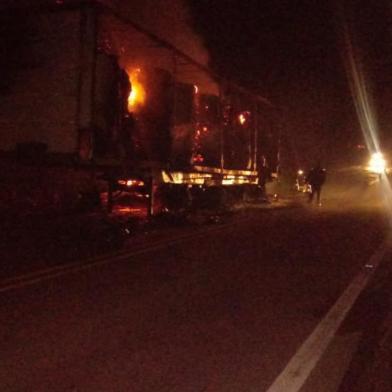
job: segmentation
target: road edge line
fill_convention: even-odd
[[[364,289],[382,261],[392,242],[392,237],[390,233],[387,237],[354,278],[339,298],[290,360],[286,366],[267,390],[267,392],[298,392],[302,387],[331,342],[341,324],[361,293]]]

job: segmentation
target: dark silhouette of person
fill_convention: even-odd
[[[313,203],[314,195],[316,195],[317,203],[321,207],[321,191],[324,184],[326,180],[326,169],[321,167],[319,163],[311,169],[308,174],[306,179],[307,183],[311,186],[311,190],[309,194],[309,200],[308,198],[309,203]]]
[[[268,200],[267,196],[266,187],[266,183],[270,182],[272,179],[271,171],[266,158],[262,156],[258,171],[258,184],[260,189],[262,193],[262,197]]]

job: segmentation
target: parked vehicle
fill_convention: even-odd
[[[306,180],[306,176],[303,170],[299,169],[301,170],[298,170],[296,179],[295,184],[295,189],[297,192],[306,193],[310,193],[311,191],[311,186]]]

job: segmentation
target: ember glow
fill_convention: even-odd
[[[140,81],[141,73],[142,72],[140,68],[136,68],[128,72],[128,73],[132,88],[131,92],[128,98],[128,109],[130,112],[134,112],[138,110],[138,108],[144,104],[146,96],[146,93],[144,88]]]
[[[118,180],[118,184],[121,185],[129,187],[141,187],[145,185],[143,181],[142,180],[134,179],[129,179],[125,180]]]
[[[240,124],[241,125],[245,125],[248,121],[250,114],[250,112],[246,111],[247,112],[243,112],[238,115],[238,121]]]

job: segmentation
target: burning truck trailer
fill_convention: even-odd
[[[110,133],[121,128],[125,109],[121,104],[126,88],[122,88],[125,74],[119,67],[115,58],[98,50],[96,38],[96,16],[90,6],[74,3],[65,5],[37,1],[37,7],[28,6],[15,8],[11,5],[0,8],[0,47],[3,52],[0,58],[2,77],[0,84],[0,157],[2,186],[0,200],[2,211],[22,214],[49,211],[70,211],[99,205],[99,188],[103,183],[97,180],[101,168],[99,161],[94,159],[113,147]]]
[[[265,99],[219,78],[202,65],[197,63],[182,52],[118,15],[107,13],[101,17],[101,42],[105,43],[106,51],[116,56],[122,66],[129,73],[132,88],[128,108],[132,124],[133,144],[129,167],[136,176],[117,180],[124,190],[131,190],[134,184],[147,185],[151,213],[158,212],[163,209],[180,210],[208,204],[214,200],[216,205],[225,197],[230,199],[242,197],[245,189],[253,188],[256,194],[258,189],[258,168],[267,165],[274,171],[277,167],[278,131],[273,135],[277,123],[276,109]],[[143,172],[142,168],[147,168],[147,176]]]
[[[63,210],[82,205],[89,207],[98,205],[98,194],[107,195],[108,209],[112,208],[118,195],[126,193],[138,195],[152,215],[167,209],[175,210],[203,204],[210,194],[242,195],[244,187],[258,187],[258,168],[269,155],[274,157],[274,143],[264,138],[271,130],[265,120],[272,108],[264,99],[216,78],[205,68],[171,45],[110,9],[92,2],[71,2],[33,8],[1,10],[2,47],[6,52],[1,59],[4,78],[1,87],[0,120],[2,128],[0,143],[3,178],[2,207]]]

